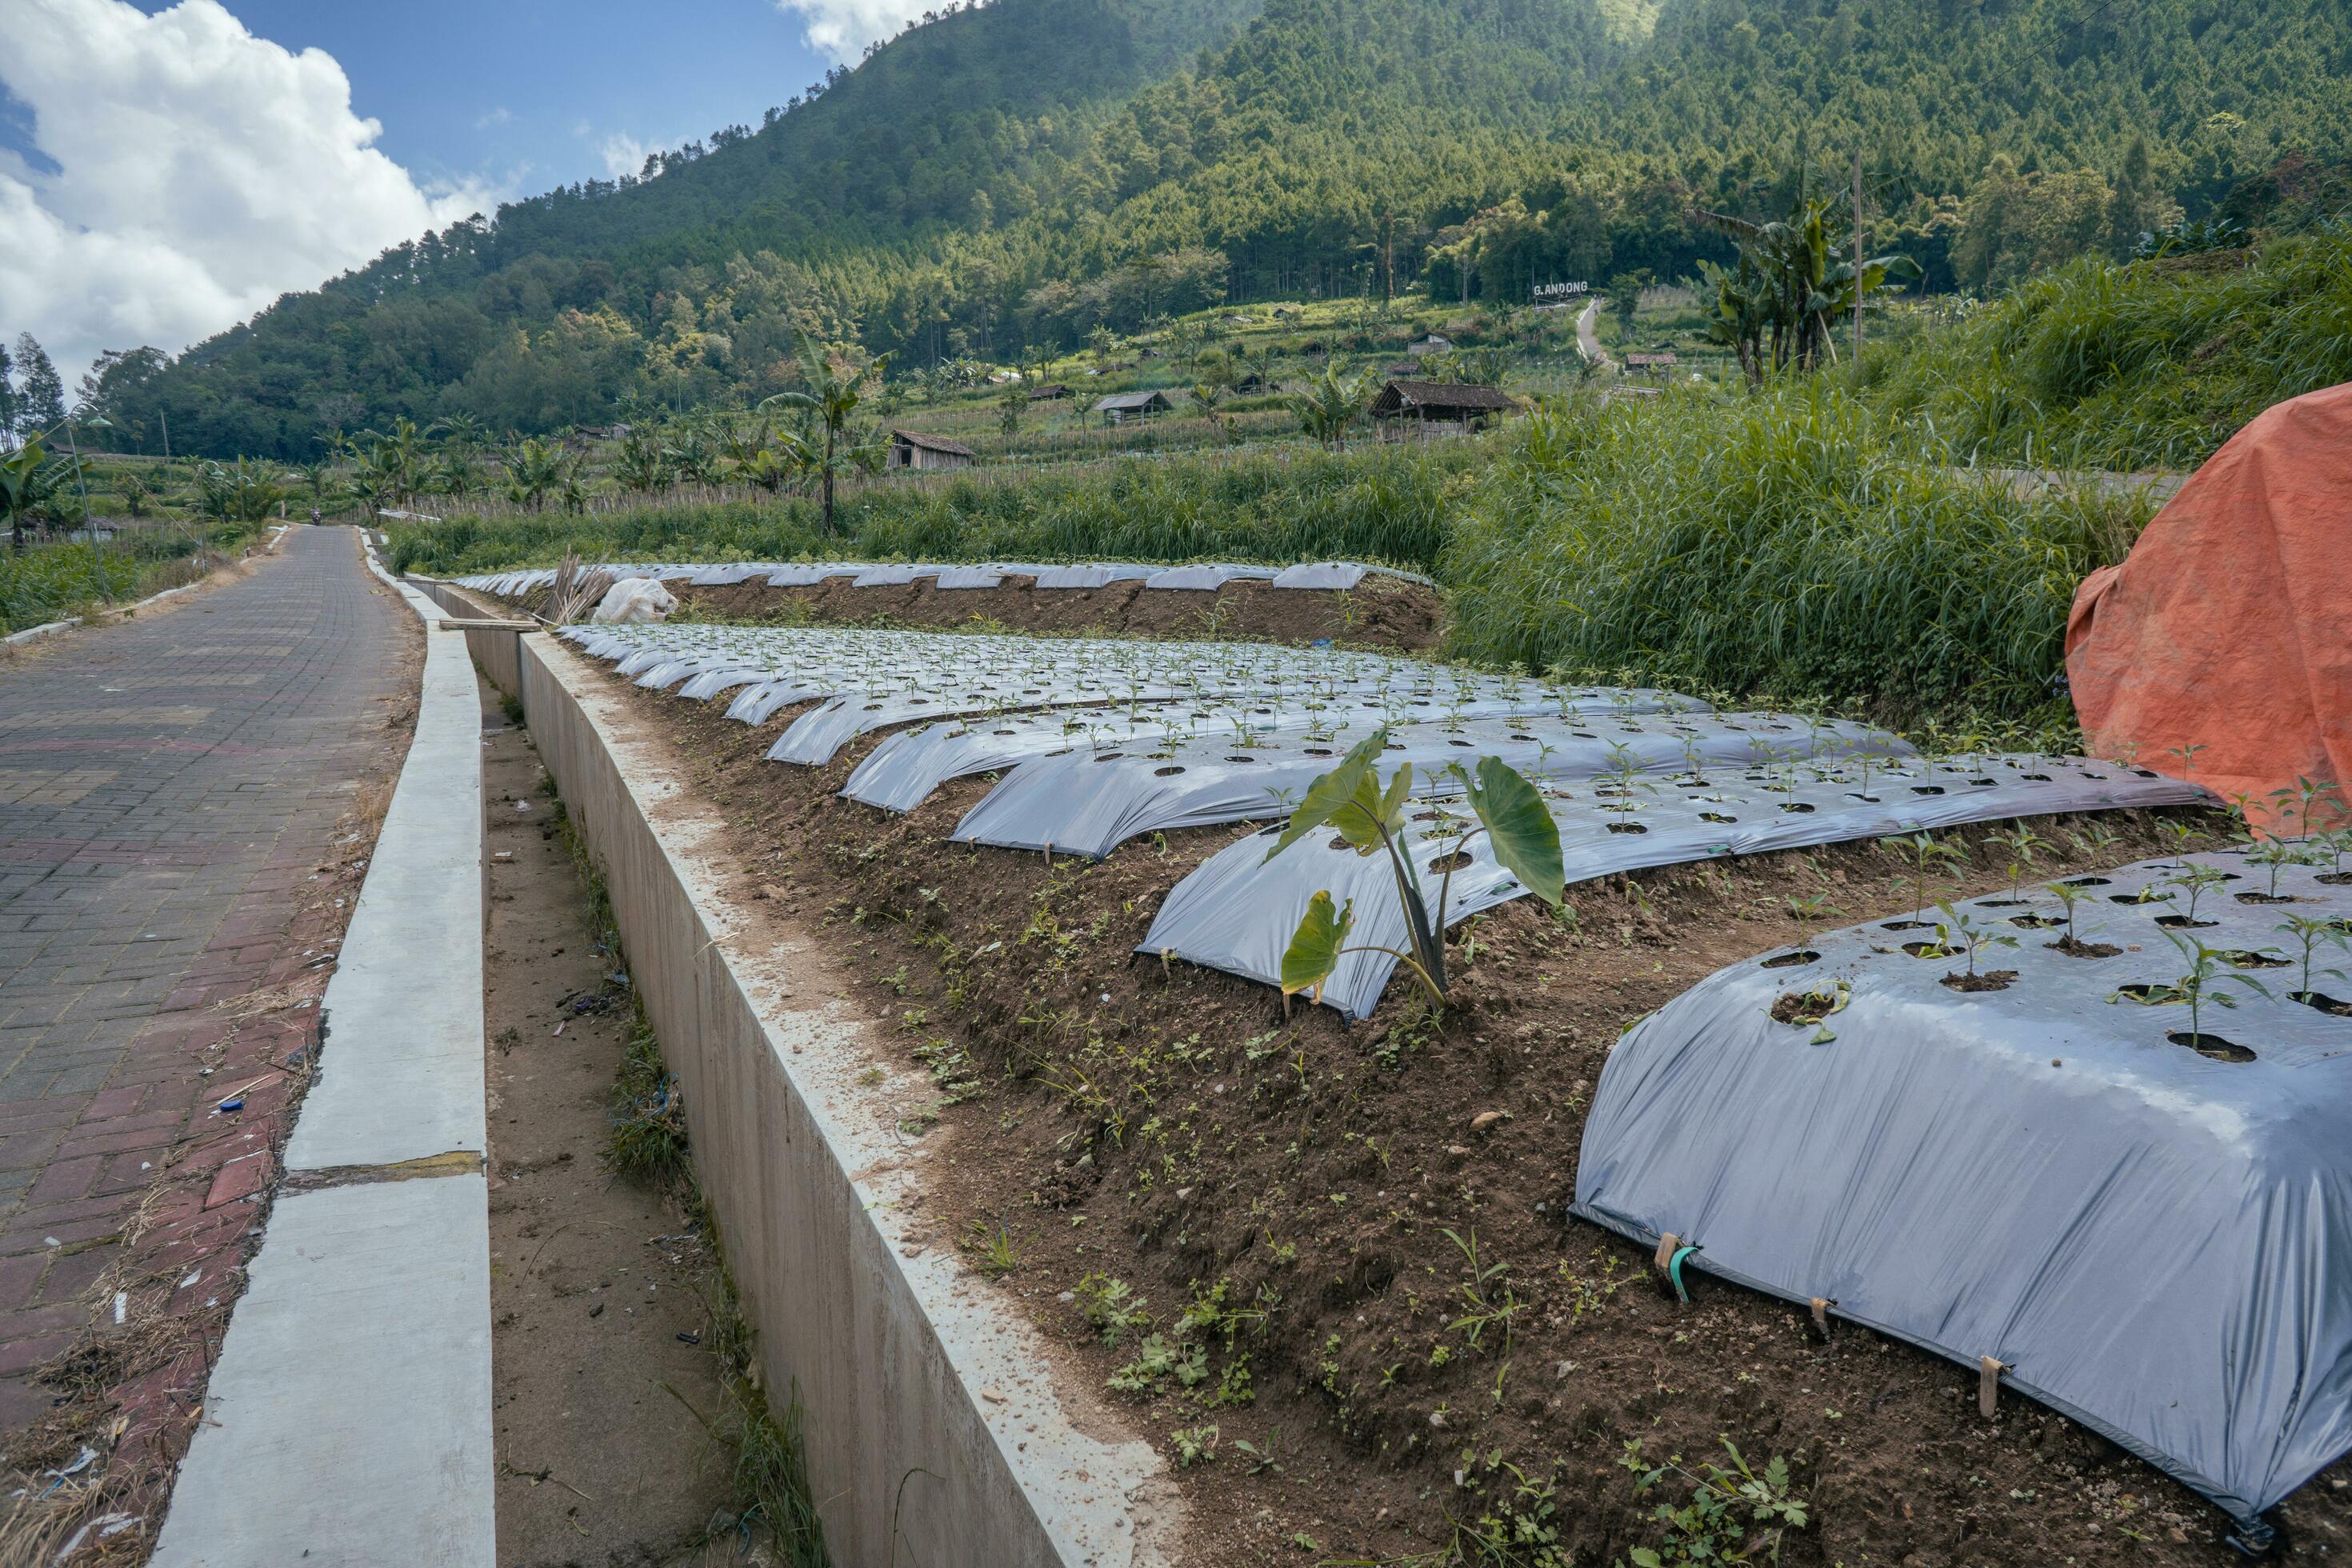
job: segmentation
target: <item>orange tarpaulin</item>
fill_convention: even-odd
[[[2269,409],[2232,437],[2155,517],[2121,565],[2096,571],[2079,587],[2067,625],[2066,658],[2072,696],[2091,752],[2200,782],[2227,798],[2249,795],[2249,817],[2259,826],[2300,829],[2269,797],[2300,780],[2352,782],[2352,383],[2301,396]]]

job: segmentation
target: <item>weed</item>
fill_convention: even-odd
[[[1642,1440],[1627,1439],[1619,1465],[1635,1474],[1636,1495],[1645,1495],[1670,1476],[1689,1483],[1688,1499],[1680,1506],[1659,1502],[1651,1518],[1664,1532],[1657,1547],[1634,1547],[1628,1554],[1632,1568],[1685,1568],[1688,1565],[1759,1561],[1779,1563],[1785,1535],[1808,1524],[1811,1504],[1793,1490],[1785,1459],[1774,1455],[1759,1476],[1727,1437],[1722,1443],[1733,1464],[1729,1470],[1707,1462],[1687,1468],[1679,1455],[1670,1455],[1664,1463],[1652,1467],[1643,1457]]]
[[[975,1220],[969,1225],[966,1237],[959,1245],[971,1258],[973,1269],[991,1280],[1002,1279],[1020,1268],[1018,1249],[1010,1231],[1000,1223],[992,1226],[982,1221]]]
[[[1088,1325],[1096,1331],[1106,1347],[1116,1348],[1124,1337],[1150,1324],[1147,1300],[1134,1296],[1130,1287],[1123,1281],[1101,1273],[1090,1273],[1079,1280],[1073,1292],[1078,1310]]]

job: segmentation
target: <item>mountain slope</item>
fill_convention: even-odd
[[[2002,283],[2020,268],[2115,242],[2181,205],[2197,213],[2292,149],[2329,159],[2352,149],[2352,15],[2334,0],[999,0],[908,32],[809,101],[672,159],[650,179],[566,188],[406,247],[202,346],[118,401],[119,425],[136,434],[167,405],[174,436],[209,450],[305,455],[331,429],[460,412],[526,431],[608,416],[617,397],[745,398],[782,385],[793,331],[803,328],[919,361],[964,351],[1007,358],[1024,341],[1076,342],[1098,320],[1129,327],[1150,310],[1207,300],[1377,288],[1377,255],[1450,294],[1523,298],[1527,283],[1644,267],[1672,278],[1716,249],[1682,219],[1688,202],[1758,212],[1784,198],[1791,172],[1811,158],[1841,169],[1861,146],[1882,223],[1943,285]]]

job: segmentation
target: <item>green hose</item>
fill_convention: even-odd
[[[1668,1268],[1670,1280],[1679,1301],[1686,1306],[1691,1299],[1683,1279],[1683,1263],[1701,1249],[1694,1246],[1683,1246],[1673,1254]]]

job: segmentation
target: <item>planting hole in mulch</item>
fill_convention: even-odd
[[[1818,1024],[1837,1007],[1840,998],[1832,993],[1815,992],[1797,993],[1792,992],[1780,995],[1769,1011],[1774,1021],[1794,1025]]]
[[[2233,966],[2241,969],[2262,968],[2286,968],[2290,963],[2288,959],[2273,954],[2249,950],[2234,950],[2223,952],[2222,957]]]
[[[1941,960],[1954,955],[1951,950],[1936,942],[1922,940],[1905,943],[1901,951],[1915,958]]]
[[[1769,969],[1801,966],[1817,961],[1821,955],[1812,950],[1801,950],[1761,960],[1759,966]]]
[[[2209,928],[2218,924],[2216,921],[2194,919],[2185,914],[2168,914],[2157,917],[2157,924],[2172,929],[2199,929]]]
[[[2256,891],[2242,891],[2233,895],[2238,902],[2252,905],[2268,905],[2289,904],[2305,901],[2292,895],[2276,895]]]
[[[2110,885],[2110,879],[2105,877],[2092,876],[2085,876],[2063,880],[2062,885],[2077,888]]]
[[[2071,957],[2084,959],[2100,959],[2116,956],[2123,950],[2116,944],[2087,942],[2071,936],[2045,944],[2049,948]],[[2044,924],[2056,924],[2054,921]]]
[[[2323,993],[2308,991],[2289,992],[2292,1000],[2327,1015],[2342,1017],[2352,1017],[2352,1002],[2343,1001]]]
[[[2198,1033],[2183,1030],[2171,1032],[2168,1037],[2172,1043],[2196,1050],[2200,1055],[2214,1060],[2231,1063],[2247,1063],[2256,1060],[2256,1054],[2251,1049],[2210,1033]]]
[[[2171,984],[2160,983],[2130,983],[2116,987],[2117,995],[2149,1005],[2166,1005],[2186,1000],[2185,994]]]
[[[2009,923],[2025,929],[2035,930],[2053,929],[2062,926],[2065,923],[2060,917],[2039,914],[2009,917]]]
[[[1969,974],[1949,972],[1940,982],[1946,988],[1963,993],[1992,992],[2005,989],[2016,980],[2018,972],[2011,970],[1995,970]]]

